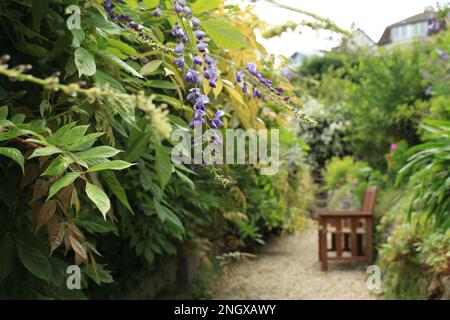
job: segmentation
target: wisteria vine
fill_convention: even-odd
[[[137,32],[140,37],[148,41],[157,50],[176,56],[173,62],[176,67],[185,73],[185,79],[186,83],[193,86],[186,97],[188,101],[192,103],[194,114],[193,120],[189,123],[190,127],[208,124],[212,128],[216,129],[224,125],[220,118],[226,113],[222,110],[218,110],[207,124],[207,111],[206,105],[210,104],[210,100],[199,87],[202,78],[206,79],[211,88],[217,88],[217,81],[219,74],[217,67],[217,62],[209,53],[208,44],[205,40],[208,33],[201,29],[201,21],[193,15],[191,8],[187,5],[185,0],[169,0],[178,19],[171,29],[171,33],[177,40],[175,47],[171,49],[156,43],[146,35],[142,26],[132,20],[129,16],[116,14],[113,10],[115,6],[112,0],[108,0],[103,3],[103,6],[112,20],[127,28]],[[272,81],[263,77],[258,71],[255,63],[248,63],[246,70],[236,72],[236,82],[241,85],[243,94],[251,94],[254,99],[260,99],[265,102],[271,101],[293,112],[298,119],[311,125],[317,125],[316,121],[310,118],[290,102],[291,96],[284,96],[284,89],[280,87],[274,87]],[[191,24],[196,43],[195,48],[190,48],[192,64],[188,66],[185,59],[186,51],[186,46],[190,44],[190,40],[184,25],[187,21]],[[153,11],[153,17],[161,17],[163,13],[159,4]],[[120,3],[124,3],[124,0],[116,0]]]

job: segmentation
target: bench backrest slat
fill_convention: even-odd
[[[375,207],[377,195],[377,187],[371,186],[373,187],[368,187],[365,191],[365,193],[361,211],[363,213],[371,214],[375,213],[373,212]]]

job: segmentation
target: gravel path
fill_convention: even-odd
[[[376,299],[376,296],[369,293],[366,286],[365,265],[359,263],[333,262],[329,263],[329,272],[321,272],[318,257],[318,243],[317,230],[304,230],[300,235],[291,235],[271,240],[262,250],[256,259],[237,262],[230,265],[227,272],[216,282],[213,288],[215,299],[355,299],[359,300]]]

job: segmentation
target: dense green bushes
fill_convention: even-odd
[[[189,131],[188,122],[206,122],[230,128],[283,128],[285,137],[283,155],[306,149],[301,140],[292,138],[292,114],[305,121],[312,122],[295,107],[296,98],[288,98],[281,87],[290,87],[274,71],[273,60],[254,39],[253,27],[259,23],[255,15],[219,1],[199,0],[181,11],[173,1],[85,1],[57,0],[53,1],[9,0],[1,3],[0,126],[0,298],[17,298],[119,297],[148,276],[164,273],[168,260],[181,254],[183,246],[195,243],[204,243],[205,257],[230,250],[245,250],[264,241],[266,234],[296,226],[306,214],[312,198],[307,167],[303,167],[303,150],[290,160],[284,158],[279,174],[274,176],[260,176],[261,164],[244,166],[186,166],[171,162],[173,143],[169,140],[172,129],[179,128]],[[66,289],[66,267],[74,263],[82,267],[82,291]],[[68,18],[75,23],[79,17],[80,28],[69,30],[66,23]],[[74,9],[66,16],[66,7],[79,3],[79,14]],[[199,96],[193,109],[188,98],[190,93]],[[243,70],[244,80],[236,81],[236,73]],[[245,94],[242,87],[244,83],[253,94]],[[286,198],[293,195],[297,198],[287,205]],[[270,118],[261,110],[271,107]]]
[[[369,183],[380,186],[379,200],[376,209],[377,218],[382,220],[377,233],[379,253],[379,261],[384,269],[384,288],[387,298],[434,298],[444,296],[441,292],[430,287],[442,288],[441,279],[449,276],[449,226],[450,206],[448,202],[450,189],[448,122],[450,118],[449,95],[449,75],[450,61],[446,50],[450,42],[450,32],[444,30],[429,41],[418,41],[414,44],[385,49],[362,50],[355,52],[335,52],[307,60],[299,71],[302,76],[312,78],[307,84],[308,100],[315,100],[327,116],[325,124],[345,120],[345,128],[338,141],[348,142],[346,154],[335,148],[334,139],[323,145],[328,155],[323,173],[326,188],[332,192],[328,204],[333,208],[356,208],[359,204],[361,192]],[[315,132],[307,141],[319,141],[322,133]],[[446,12],[440,16],[448,20]]]

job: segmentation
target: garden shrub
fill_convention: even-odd
[[[274,61],[255,40],[254,28],[261,22],[251,12],[216,1],[197,0],[182,6],[177,2],[89,0],[74,8],[75,0],[32,1],[2,0],[2,22],[0,29],[0,237],[0,296],[7,298],[77,298],[120,297],[147,276],[165,272],[164,266],[181,253],[183,246],[202,242],[208,254],[248,248],[263,242],[267,234],[286,227],[297,216],[284,202],[285,191],[291,187],[279,177],[289,177],[295,185],[304,162],[300,157],[291,170],[281,168],[280,176],[261,177],[259,165],[235,166],[188,166],[172,163],[170,134],[175,129],[191,130],[190,125],[205,123],[205,127],[252,128],[294,128],[297,120],[309,126],[316,123],[298,108],[299,99],[290,95],[290,85],[276,72]],[[82,290],[65,290],[66,267],[73,264],[80,265],[82,273]],[[303,141],[294,140],[288,149],[305,149]],[[309,194],[298,215],[305,215]],[[81,26],[68,29],[68,25],[76,24],[78,17]],[[270,118],[263,113],[264,108],[271,108]]]

